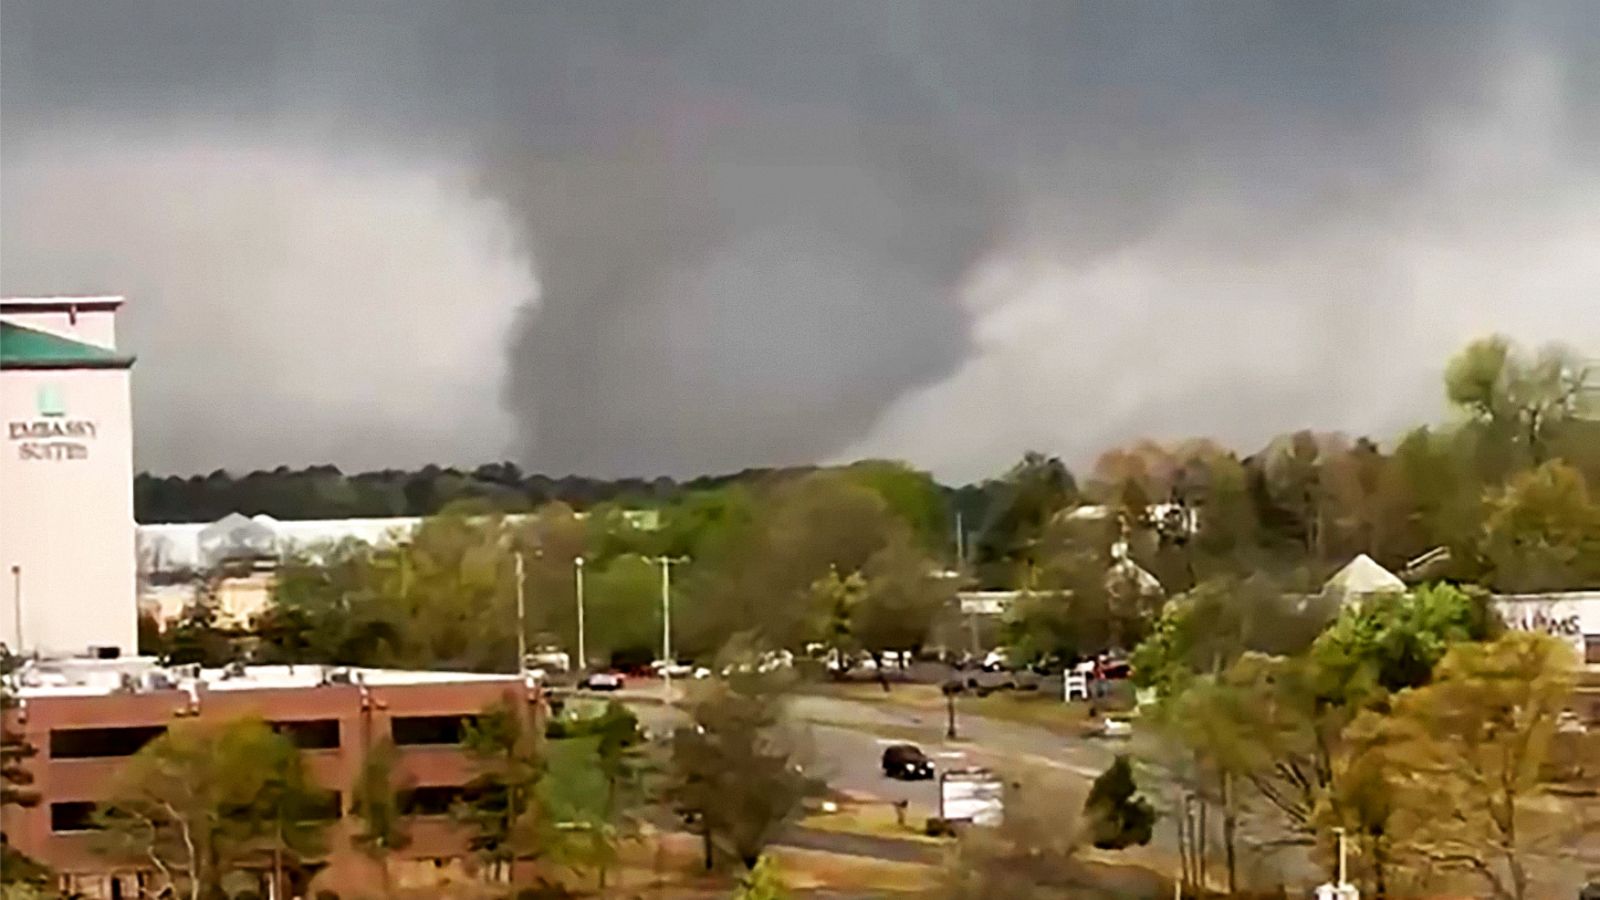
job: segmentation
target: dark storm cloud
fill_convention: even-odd
[[[272,192],[267,219],[339,195],[346,228],[425,247],[429,223],[492,236],[502,215],[521,253],[361,256],[406,283],[405,266],[453,272],[450,286],[361,300],[365,278],[303,248],[287,254],[305,296],[321,281],[340,286],[320,303],[371,304],[418,336],[475,322],[500,337],[503,365],[482,360],[484,341],[459,343],[433,380],[498,380],[511,434],[483,421],[403,447],[418,390],[379,395],[336,371],[291,396],[214,367],[264,405],[352,406],[345,428],[384,434],[390,451],[482,459],[509,445],[534,467],[605,474],[704,471],[874,451],[910,457],[962,475],[977,474],[1034,442],[1083,458],[1107,441],[1184,424],[1238,440],[1319,417],[1352,428],[1382,428],[1432,410],[1420,389],[1439,360],[1399,357],[1380,331],[1429,345],[1435,324],[1394,314],[1433,308],[1416,287],[1451,281],[1451,250],[1503,261],[1527,277],[1557,271],[1544,315],[1511,320],[1529,336],[1600,337],[1596,313],[1573,300],[1583,261],[1537,223],[1578,231],[1596,174],[1597,18],[1585,3],[1508,8],[1487,4],[632,3],[530,4],[77,4],[5,2],[0,84],[9,188],[46,183],[10,161],[85,153],[130,134],[141,147],[197,142],[268,155],[301,174],[307,155],[357,160]],[[410,219],[373,204],[351,169],[399,173],[383,184],[447,183],[468,206]],[[68,277],[52,253],[84,229],[73,219],[5,254],[7,291]],[[190,338],[177,301],[227,303],[212,290],[161,276],[151,288],[170,296],[158,330]],[[1448,335],[1499,327],[1503,296],[1466,289]],[[7,233],[52,219],[37,188],[4,198]],[[247,335],[290,303],[269,289],[232,326]],[[404,353],[378,341],[344,362],[394,368]],[[1400,384],[1395,408],[1371,409],[1367,378]],[[273,342],[287,369],[321,349],[314,341]],[[1490,211],[1525,228],[1497,236],[1468,226]],[[248,451],[221,437],[210,448],[220,464]],[[439,393],[425,414],[453,409],[462,393]],[[527,284],[504,275],[507,264],[527,267]],[[157,152],[150,168],[182,165]],[[1518,132],[1534,144],[1494,144]]]

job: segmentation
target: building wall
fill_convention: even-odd
[[[1600,665],[1600,591],[1576,591],[1546,594],[1497,595],[1493,602],[1508,626],[1516,629],[1549,633],[1569,642],[1580,660],[1590,665]]]
[[[172,725],[194,719],[191,695],[179,689],[125,694],[31,698],[22,709],[7,712],[7,726],[22,732],[38,752],[29,765],[40,800],[32,809],[8,807],[1,811],[7,836],[17,848],[66,876],[90,876],[137,869],[137,864],[120,864],[96,852],[93,831],[52,832],[51,804],[104,801],[126,757],[75,759],[51,758],[51,731],[66,729]],[[220,721],[254,715],[273,722],[333,719],[339,722],[338,748],[302,751],[309,775],[322,787],[341,792],[341,813],[349,816],[351,790],[368,746],[390,735],[391,720],[400,716],[468,716],[505,697],[536,712],[538,700],[520,681],[509,677],[503,680],[369,687],[365,704],[362,687],[351,685],[273,689],[200,689],[198,719]],[[471,780],[473,765],[457,745],[399,747],[399,776],[418,786],[460,786]],[[465,835],[447,816],[417,818],[412,844],[395,856],[414,859],[451,859],[465,854]],[[330,856],[348,852],[351,823],[347,817],[329,828]]]
[[[132,431],[128,369],[9,369],[0,371],[0,439],[0,587],[0,638],[8,647],[59,653],[81,653],[91,646],[116,646],[126,655],[136,650],[136,567],[132,488]],[[41,387],[55,388],[66,407],[63,421],[92,423],[94,433],[62,442],[74,445],[70,458],[31,458],[26,447],[40,443],[35,439],[13,437],[10,424],[39,422],[38,398]],[[21,590],[21,641],[16,630],[19,579]]]

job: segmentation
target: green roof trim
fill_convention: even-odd
[[[130,368],[135,358],[111,350],[8,322],[0,321],[0,369]]]

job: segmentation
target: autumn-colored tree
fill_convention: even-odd
[[[1575,682],[1575,660],[1570,647],[1556,637],[1526,632],[1509,632],[1490,643],[1457,643],[1446,653],[1429,684],[1397,695],[1391,714],[1377,721],[1370,715],[1358,727],[1384,734],[1384,763],[1400,776],[1389,781],[1390,796],[1402,809],[1394,814],[1397,834],[1406,836],[1407,849],[1432,866],[1463,869],[1477,875],[1494,898],[1524,900],[1533,895],[1529,876],[1543,854],[1565,852],[1583,831],[1596,828],[1600,820],[1561,803],[1549,794],[1544,766]]]
[[[1591,497],[1590,488],[1581,472],[1561,461],[1551,461],[1513,477],[1503,489],[1492,495],[1481,546],[1495,586],[1508,591],[1552,591],[1600,585],[1600,504]]]

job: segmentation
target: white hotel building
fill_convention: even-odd
[[[133,514],[130,373],[134,357],[117,351],[114,319],[123,299],[118,297],[0,299],[0,428],[5,442],[0,450],[0,642],[13,651],[54,655],[133,655],[136,650],[135,524]]]

